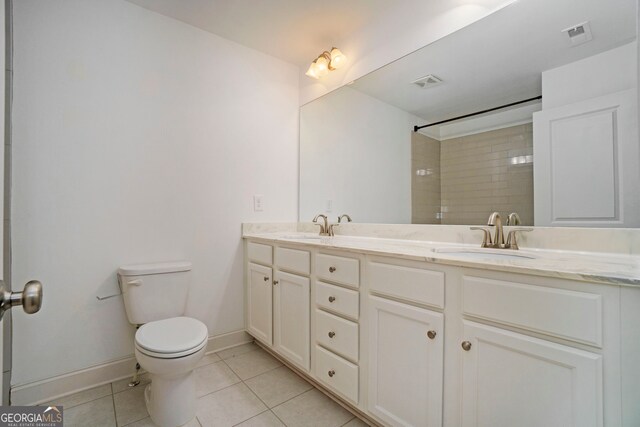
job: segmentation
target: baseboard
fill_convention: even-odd
[[[51,401],[55,399],[115,381],[132,376],[135,369],[135,356],[131,356],[42,380],[25,384],[11,386],[11,405],[33,405]],[[207,353],[215,352],[253,341],[252,337],[243,330],[239,330],[225,334],[209,337],[207,345]]]

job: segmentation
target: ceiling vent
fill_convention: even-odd
[[[427,89],[438,85],[444,82],[443,81],[443,80],[434,75],[429,75],[425,76],[418,79],[411,83],[423,89]]]
[[[592,35],[589,22],[585,22],[562,30],[562,33],[565,33],[567,35],[569,42],[571,46],[577,46],[584,43],[588,42],[592,40]]]

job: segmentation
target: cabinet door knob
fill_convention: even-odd
[[[334,302],[336,298],[333,296],[329,296],[328,300],[330,303]]]
[[[436,331],[432,330],[430,330],[427,332],[427,336],[429,339],[433,339],[435,338],[437,334]]]
[[[336,271],[336,267],[331,266],[330,268],[329,266],[329,272],[332,273]]]
[[[273,283],[274,286],[278,284],[280,282],[278,280],[274,280]]]
[[[332,338],[336,335],[335,332],[332,331],[328,333],[329,338]]]
[[[467,341],[463,341],[461,345],[464,351],[468,351],[470,350],[472,346],[471,342]]]
[[[333,370],[332,370],[328,371],[328,373],[329,377],[333,377],[335,375],[335,371]]]
[[[269,277],[268,276],[264,276],[264,281],[269,281]]]

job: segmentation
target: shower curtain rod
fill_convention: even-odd
[[[539,96],[507,104],[489,109],[484,110],[468,114],[437,122],[421,126],[414,126],[414,133],[421,129],[438,125],[462,119],[479,115],[501,109],[525,103],[533,101],[542,99],[542,95]]]

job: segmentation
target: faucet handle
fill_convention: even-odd
[[[481,246],[482,248],[490,247],[492,244],[491,231],[490,229],[486,227],[473,226],[469,228],[471,229],[469,230],[479,230],[484,232],[483,238]]]
[[[516,233],[519,232],[528,232],[533,231],[533,228],[514,228],[509,231],[507,239],[505,246],[505,248],[517,250],[519,249],[517,242]]]
[[[519,216],[516,212],[513,212],[508,215],[506,223],[507,226],[516,226],[521,224],[521,220]]]
[[[343,214],[338,217],[338,223],[340,223],[343,218],[346,218],[347,222],[352,222],[352,221],[351,217],[347,214]]]

